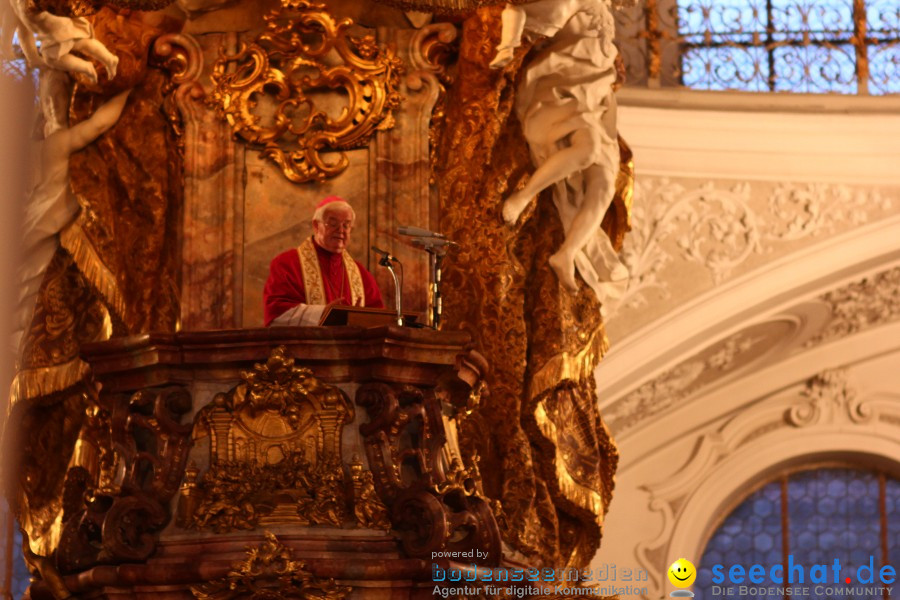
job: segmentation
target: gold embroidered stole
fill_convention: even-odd
[[[311,305],[328,303],[326,296],[324,284],[316,249],[313,244],[312,238],[307,238],[297,248],[306,296],[306,303]],[[349,280],[351,296],[351,305],[356,306],[365,306],[364,290],[361,273],[358,266],[346,250],[342,252],[342,261]]]

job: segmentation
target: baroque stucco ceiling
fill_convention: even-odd
[[[752,95],[694,93],[676,92],[627,90],[621,96],[620,131],[635,149],[637,172],[633,229],[623,253],[633,278],[608,327],[612,348],[596,372],[603,413],[622,447],[622,473],[645,453],[785,386],[809,378],[826,366],[840,366],[900,347],[886,331],[900,316],[900,147],[896,99],[874,99],[796,97],[793,105]],[[864,335],[874,338],[862,354],[846,342]],[[733,394],[753,388],[755,395]]]

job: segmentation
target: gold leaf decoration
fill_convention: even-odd
[[[353,489],[354,505],[354,514],[358,526],[362,527],[386,530],[390,530],[390,522],[387,508],[378,496],[375,489],[373,476],[370,471],[364,470],[363,465],[358,456],[355,456],[349,466]]]
[[[209,467],[197,484],[197,473],[192,473],[190,485],[182,487],[178,522],[187,528],[224,532],[280,524],[342,526],[352,518],[347,508],[350,498],[346,489],[348,482],[342,464],[340,443],[343,426],[353,419],[353,409],[346,397],[338,388],[319,381],[308,368],[297,367],[281,345],[274,349],[266,362],[242,373],[242,382],[228,393],[219,394],[195,416],[193,436],[195,440],[209,438]]]
[[[214,87],[209,99],[229,124],[237,137],[262,149],[262,154],[275,162],[290,181],[297,183],[322,180],[339,175],[350,162],[344,151],[328,163],[323,156],[325,151],[353,149],[366,145],[375,132],[394,127],[392,111],[400,105],[399,76],[404,70],[403,63],[391,48],[380,47],[371,35],[357,37],[348,33],[354,24],[350,19],[336,19],[323,5],[303,0],[282,0],[281,7],[265,16],[267,27],[253,42],[241,45],[235,54],[222,56],[215,64],[212,76]],[[346,103],[337,112],[332,105],[342,95]]]
[[[234,564],[226,577],[193,587],[191,591],[197,600],[230,600],[236,598],[267,600],[342,600],[351,592],[350,586],[337,586],[333,579],[322,580],[314,576],[303,562],[294,560],[292,551],[281,543],[273,533],[266,532],[264,541],[258,548],[248,547],[246,559],[242,562]]]

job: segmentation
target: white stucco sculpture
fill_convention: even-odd
[[[73,51],[95,59],[104,67],[110,80],[115,77],[119,59],[107,49],[105,45],[95,38],[92,24],[83,17],[63,17],[36,9],[29,0],[0,0],[5,6],[3,18],[3,49],[8,57],[11,53],[12,33],[16,33],[28,67],[39,70],[39,95],[45,135],[49,135],[66,124],[69,97],[71,90],[71,75],[81,73],[92,83],[97,83],[98,76],[94,65],[88,60],[77,55]]]
[[[30,0],[8,0],[19,22],[19,40],[24,54],[32,67],[39,67],[43,64],[50,68],[72,73],[82,73],[94,84],[97,80],[97,73],[91,62],[72,53],[74,50],[96,59],[104,66],[110,79],[114,78],[119,59],[113,54],[99,41],[95,39],[92,26],[86,18],[57,16],[45,11],[39,11],[30,4]]]
[[[524,34],[528,33],[549,38],[526,67],[517,92],[515,105],[536,169],[524,188],[509,196],[503,205],[503,218],[513,224],[530,201],[544,189],[553,185],[553,197],[566,233],[565,242],[549,260],[563,285],[571,291],[576,291],[575,268],[602,301],[620,296],[624,290],[628,275],[600,224],[614,196],[619,163],[616,123],[616,105],[612,87],[616,79],[613,17],[609,0],[538,0],[520,5],[507,4],[502,14],[502,37],[491,67],[500,68],[509,63]]]
[[[117,95],[102,105],[87,119],[69,128],[61,128],[41,141],[35,183],[31,190],[26,207],[23,226],[23,258],[18,271],[20,285],[17,311],[15,315],[13,347],[16,352],[25,329],[30,323],[43,276],[59,245],[58,233],[73,220],[80,208],[70,192],[68,176],[70,154],[85,147],[111,128],[116,123],[124,108],[129,91]]]

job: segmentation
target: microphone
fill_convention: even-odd
[[[408,236],[424,238],[433,238],[446,239],[445,235],[438,232],[433,232],[429,230],[412,226],[401,226],[397,228],[399,234]]]
[[[423,248],[442,248],[448,246],[458,246],[457,243],[450,240],[430,237],[415,237],[412,241],[413,245]]]
[[[383,260],[395,262],[399,262],[399,260],[391,255],[391,254],[373,245],[371,249],[382,256]]]

